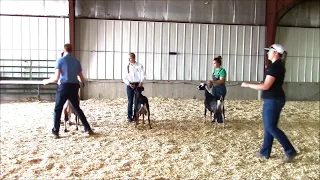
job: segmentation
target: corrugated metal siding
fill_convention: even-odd
[[[317,0],[311,0],[307,1],[304,1],[295,7],[285,14],[285,16],[279,21],[278,26],[300,27],[308,27],[319,28],[320,26],[320,2]]]
[[[320,52],[320,28],[305,28],[283,27],[277,27],[277,33],[276,42],[283,45],[287,49],[288,53],[286,61],[286,65],[287,71],[285,81],[290,82],[319,82]]]
[[[50,16],[68,16],[69,11],[68,6],[68,0],[0,0],[0,14],[4,14],[27,15]]]
[[[180,22],[187,23],[185,22],[194,23],[211,23],[228,24],[265,25],[265,18],[266,0],[135,0],[137,1],[129,0],[76,0],[75,3],[76,7],[75,12],[76,17],[102,18],[112,20],[129,20],[152,21]]]
[[[21,77],[36,78],[47,77],[50,73],[54,72],[55,61],[60,57],[63,50],[63,45],[69,42],[69,24],[68,19],[64,18],[17,17],[15,16],[0,16],[0,33],[1,37],[0,47],[1,77]]]
[[[223,59],[223,66],[227,71],[227,81],[259,81],[263,80],[265,33],[265,27],[253,26],[219,25],[174,23],[152,22],[122,21],[104,20],[76,19],[76,44],[77,50],[76,54],[82,62],[86,76],[90,79],[121,79],[126,70],[126,66],[128,63],[127,53],[134,52],[137,56],[137,61],[145,65],[147,80],[206,80],[211,78],[212,70],[212,61],[214,57],[221,55]],[[169,55],[169,52],[177,52],[177,55]]]

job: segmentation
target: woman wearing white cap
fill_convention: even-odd
[[[262,117],[263,115],[264,133],[264,140],[263,145],[259,152],[256,154],[259,158],[263,158],[268,159],[270,156],[274,137],[277,139],[284,149],[285,153],[285,157],[282,162],[289,162],[298,154],[288,139],[284,132],[278,128],[278,123],[281,111],[284,106],[286,101],[286,97],[282,87],[285,75],[285,71],[284,60],[286,55],[286,51],[280,44],[274,44],[269,47],[264,49],[269,51],[267,52],[268,58],[272,63],[268,69],[264,83],[259,84],[255,84],[243,82],[241,86],[263,91],[262,96],[264,100]]]

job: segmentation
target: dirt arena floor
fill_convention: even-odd
[[[226,101],[226,127],[218,126],[215,130],[212,122],[203,123],[203,101],[197,100],[178,100],[158,98],[150,98],[152,130],[146,125],[140,124],[136,130],[134,124],[126,122],[126,114],[127,108],[126,99],[110,100],[91,100],[81,101],[81,106],[90,123],[97,134],[93,136],[85,135],[82,125],[77,132],[74,126],[68,127],[70,132],[65,133],[63,123],[60,132],[61,139],[53,139],[52,132],[54,102],[14,102],[1,104],[1,179],[319,179],[320,170],[319,151],[319,102],[288,102],[283,110],[279,125],[292,142],[299,154],[293,162],[285,164],[281,162],[284,152],[278,141],[274,141],[272,154],[270,160],[260,160],[253,155],[261,147],[263,138],[263,129],[261,115],[262,101]]]

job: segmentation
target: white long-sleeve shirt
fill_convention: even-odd
[[[131,83],[138,83],[143,82],[143,81],[145,78],[145,73],[143,65],[137,62],[136,62],[133,64],[129,63],[128,67],[127,65],[125,73],[126,72],[124,76],[123,81],[126,85],[129,85]],[[128,70],[129,68],[129,73],[128,73],[127,69]]]

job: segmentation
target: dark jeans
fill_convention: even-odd
[[[79,107],[78,92],[80,85],[78,84],[65,83],[58,86],[56,96],[56,102],[54,112],[54,127],[52,130],[53,133],[59,133],[61,118],[63,107],[68,98],[69,99],[73,107],[75,112],[78,116],[82,123],[85,131],[91,130],[91,128],[83,112]]]
[[[137,87],[139,83],[132,83],[136,88],[132,89],[131,87],[127,85],[126,90],[127,92],[128,102],[127,119],[130,120],[134,120],[135,118],[136,113],[139,109],[140,108],[138,102],[138,98],[139,98],[137,94],[135,93],[136,91],[134,90],[137,90],[141,92],[140,88],[138,88]],[[134,104],[134,110],[133,115],[132,117],[133,102]],[[134,103],[133,101],[134,99]]]
[[[218,98],[220,98],[221,95],[223,97],[223,101],[224,100],[227,93],[226,86],[218,86],[214,87],[213,85],[212,91],[211,93]],[[222,116],[220,113],[217,118],[217,122],[220,123],[222,123]],[[224,109],[223,107],[223,114],[225,110]]]
[[[274,138],[276,138],[282,146],[284,149],[286,155],[289,156],[293,155],[297,152],[296,151],[286,136],[283,131],[278,128],[278,123],[282,109],[284,106],[286,101],[285,98],[281,98],[283,99],[264,99],[263,110],[263,114],[262,112],[263,117],[264,133],[264,140],[263,145],[260,151],[261,155],[266,156],[264,157],[269,158],[271,153],[272,146]]]

